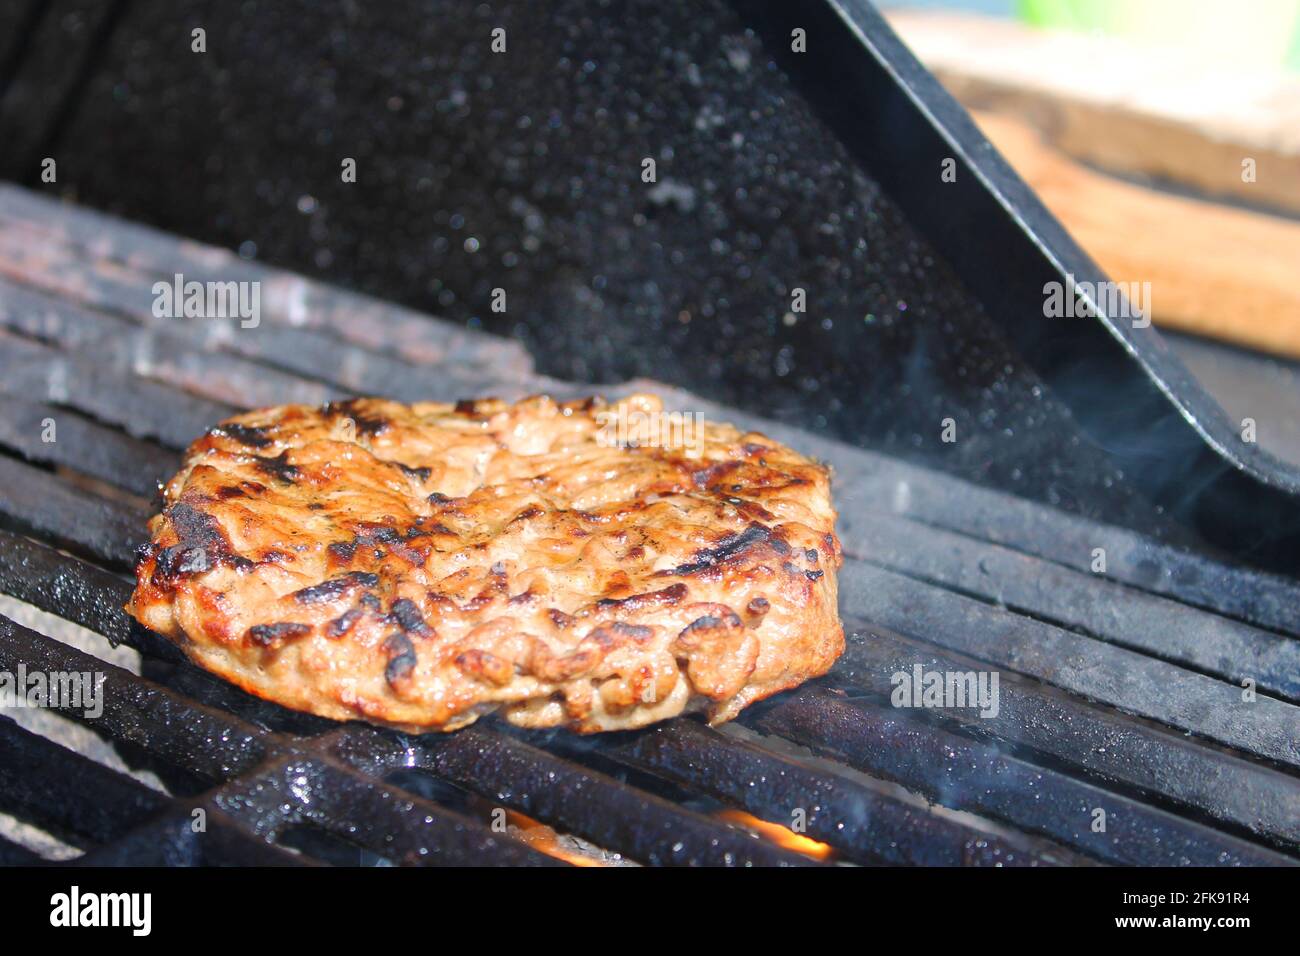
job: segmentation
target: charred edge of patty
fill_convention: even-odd
[[[178,543],[162,549],[157,553],[154,574],[156,584],[167,584],[189,575],[199,574],[219,565],[227,565],[243,572],[254,567],[254,562],[235,553],[227,537],[215,518],[182,501],[173,505],[164,512],[164,517],[177,535]],[[147,559],[147,552],[141,557]]]

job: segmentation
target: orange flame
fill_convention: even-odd
[[[506,810],[507,821],[519,829],[516,837],[537,851],[580,867],[603,867],[608,865],[595,857],[570,850],[561,844],[555,830],[539,821],[513,810]]]
[[[818,860],[828,859],[834,852],[831,846],[795,832],[780,824],[764,820],[740,810],[728,809],[719,812],[716,816],[726,821],[749,829],[784,848],[800,853]]]

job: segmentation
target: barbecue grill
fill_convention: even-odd
[[[0,198],[0,592],[140,653],[138,673],[13,621],[0,619],[0,671],[103,672],[103,715],[62,711],[115,746],[127,769],[109,767],[0,714],[0,812],[45,831],[87,864],[496,864],[633,863],[685,865],[1289,865],[1300,855],[1300,585],[1241,557],[1259,557],[1259,508],[1235,556],[1225,524],[1201,524],[1223,550],[1216,555],[1010,494],[655,381],[596,388],[543,374],[520,344],[8,184]],[[663,393],[670,407],[754,428],[832,465],[846,560],[839,582],[849,650],[829,676],[750,708],[717,730],[692,719],[594,738],[519,731],[489,718],[456,734],[415,736],[299,715],[251,697],[199,670],[121,612],[158,479],[171,475],[187,442],[238,409],[379,393],[410,402],[478,396],[623,394],[643,387]],[[948,210],[980,216],[1029,276],[1091,268],[1016,185],[955,116],[873,14],[854,5],[816,4],[811,18],[829,43],[858,43],[851,76],[897,67],[875,119],[914,128],[922,93],[940,105],[918,163],[949,134],[979,182]],[[1064,348],[1114,360],[1136,393],[1181,412],[1159,418],[1157,431],[1185,450],[1218,505],[1259,494],[1290,521],[1289,472],[1248,450],[1235,462],[1203,397],[1151,343],[1103,318],[1025,344],[1050,370]],[[155,318],[152,286],[179,273],[188,280],[260,283],[260,325]],[[893,674],[924,670],[997,672],[1001,679],[999,713],[893,707]],[[889,182],[921,223],[939,216],[905,179]],[[0,862],[34,862],[32,850],[11,837],[0,839]],[[785,32],[778,5],[757,5],[759,30]],[[968,277],[989,266],[951,245],[945,250]],[[1008,312],[1019,293],[974,281]],[[1285,568],[1276,546],[1264,565]]]
[[[512,810],[632,862],[667,864],[794,864],[818,862],[718,813],[730,807],[830,846],[835,862],[945,864],[1286,864],[1300,846],[1300,758],[1295,735],[1300,669],[1294,584],[1170,547],[663,388],[673,406],[738,419],[832,463],[847,561],[840,578],[850,649],[829,677],[745,711],[736,725],[714,730],[692,720],[594,739],[522,733],[490,721],[451,735],[414,736],[308,718],[251,698],[196,669],[122,613],[134,549],[143,539],[153,481],[170,473],[186,440],[238,408],[283,401],[320,401],[370,391],[447,400],[474,392],[579,394],[583,388],[534,375],[518,346],[7,186],[0,190],[0,352],[4,385],[0,469],[4,592],[141,652],[145,677],[7,620],[0,627],[0,670],[103,671],[104,714],[85,723],[170,783],[166,795],[3,719],[1,808],[83,850],[87,863],[555,863],[558,859],[492,828],[492,810]],[[212,325],[181,326],[149,315],[152,283],[177,272],[259,280],[267,293],[258,334],[211,335]],[[1000,714],[988,720],[967,711],[903,711],[890,706],[891,675],[918,665],[935,670],[997,669],[1003,677]],[[1087,570],[1095,546],[1112,556],[1104,576]],[[1260,696],[1244,704],[1239,682],[1254,679]],[[57,441],[41,442],[43,420],[57,422]],[[5,860],[26,860],[26,850],[5,842]],[[192,831],[194,809],[206,811],[206,833]],[[1091,828],[1098,807],[1108,813],[1105,833]]]

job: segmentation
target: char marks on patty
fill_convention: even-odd
[[[330,718],[359,718],[415,732],[456,729],[493,710],[520,727],[565,726],[581,732],[628,729],[699,709],[715,721],[730,719],[746,705],[827,671],[843,648],[834,577],[841,561],[826,468],[767,437],[705,422],[688,449],[659,443],[650,428],[663,407],[654,396],[635,396],[616,406],[594,399],[558,404],[546,398],[406,404],[374,399],[264,409],[221,423],[196,442],[164,492],[164,512],[152,521],[153,543],[141,551],[130,613],[174,640],[197,662],[261,697]],[[617,444],[608,440],[610,419],[623,414],[628,425]]]

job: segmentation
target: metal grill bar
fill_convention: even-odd
[[[1288,857],[1001,752],[997,745],[976,743],[927,722],[899,717],[899,711],[862,700],[845,701],[819,689],[804,689],[755,715],[742,715],[742,722],[806,745],[815,752],[832,756],[868,773],[893,780],[944,805],[986,814],[1028,831],[1042,834],[1104,861],[1125,865],[1295,865]],[[1097,808],[1106,811],[1106,829],[1102,833],[1092,830]]]
[[[808,859],[702,816],[508,736],[495,728],[475,726],[453,735],[429,735],[405,741],[406,747],[398,746],[391,736],[366,728],[347,728],[335,736],[335,747],[352,762],[363,764],[373,773],[409,766],[432,771],[438,778],[540,819],[603,847],[616,848],[631,858],[653,865],[808,865]]]
[[[1126,529],[1104,525],[1022,500],[1009,507],[1006,495],[943,478],[919,469],[891,464],[867,476],[859,487],[863,496],[892,504],[893,513],[983,541],[997,544],[1092,575],[1095,548],[1104,548],[1106,559],[1105,578],[1263,627],[1300,637],[1300,590],[1294,582],[1258,570],[1225,564],[1145,538]]]
[[[90,849],[74,863],[81,866],[199,866],[203,865],[288,867],[293,866],[317,866],[317,862],[268,843],[209,806],[201,808],[206,812],[206,831],[195,832],[193,811],[182,808],[169,811],[133,830],[112,843]]]
[[[1294,767],[1300,767],[1300,743],[1294,731],[1300,724],[1300,708],[1261,695],[1252,704],[1242,700],[1242,689],[1149,657],[1063,630],[918,581],[855,562],[846,563],[841,575],[844,611],[908,636],[913,636],[1044,681],[1116,707]]]
[[[27,301],[0,316],[8,329],[71,350],[73,354],[94,359],[95,363],[124,377],[132,375],[148,377],[215,402],[235,406],[293,402],[315,404],[350,393],[223,351],[204,351],[202,346],[238,340],[227,325],[208,323],[190,328],[188,337],[177,331],[185,328],[174,320],[164,327],[148,328],[51,296],[24,290]],[[0,278],[0,296],[10,297],[9,280]],[[289,345],[290,354],[300,354],[305,347]],[[145,295],[141,307],[147,310],[152,298]],[[213,337],[222,329],[230,335]],[[137,297],[148,291],[139,289]]]
[[[41,399],[59,405],[66,405],[99,420],[116,425],[135,437],[159,440],[169,448],[183,449],[210,425],[234,414],[234,406],[203,399],[153,381],[132,376],[125,370],[103,366],[92,359],[58,351],[0,333],[0,392],[11,396]]]
[[[0,445],[13,449],[32,461],[75,468],[85,474],[139,496],[150,498],[157,492],[158,482],[167,479],[178,470],[180,457],[155,445],[131,438],[114,430],[46,404],[0,396]],[[46,440],[46,423],[52,423],[51,440]]]
[[[125,567],[131,564],[137,543],[149,517],[148,511],[118,502],[111,502],[55,479],[48,473],[0,455],[0,511],[8,525],[54,541],[87,554],[104,563]]]
[[[445,382],[431,382],[424,372],[427,367],[395,355],[378,352],[290,324],[304,304],[294,299],[295,289],[307,289],[302,279],[267,278],[256,272],[253,281],[268,282],[269,308],[258,313],[257,335],[238,335],[229,324],[206,323],[190,331],[190,337],[215,350],[204,355],[215,367],[240,368],[231,358],[236,355],[306,379],[326,381],[352,391],[387,394],[410,401],[435,399],[440,389],[456,395],[494,378],[506,382],[529,375],[532,368],[510,377],[510,367],[519,365],[510,352],[505,368],[487,363],[502,350],[480,346],[476,353],[462,346],[444,373]],[[114,325],[127,325],[136,335],[104,336],[104,344],[116,348],[119,341],[137,352],[151,347],[163,353],[173,344],[179,352],[184,339],[175,333],[176,320],[157,320],[151,311],[156,295],[150,290],[155,281],[173,282],[173,275],[144,274],[121,266],[96,271],[90,278],[71,280],[84,256],[79,250],[58,245],[36,246],[17,235],[0,233],[0,272],[15,275],[42,292],[45,300],[39,316],[48,338],[74,323],[105,332]],[[230,273],[195,264],[185,274],[185,281],[231,281]],[[94,334],[83,329],[62,334],[84,339]],[[271,400],[254,397],[251,404],[269,404]],[[288,400],[313,401],[308,396]]]
[[[111,841],[125,834],[133,825],[160,812],[168,804],[167,798],[126,776],[26,730],[7,717],[0,717],[0,778],[6,782],[0,790],[0,809],[35,824],[76,845],[83,846]]]
[[[135,675],[0,617],[0,667],[13,672],[20,661],[32,670],[103,672],[103,714],[92,722],[63,702],[59,712],[86,723],[109,739],[137,746],[168,764],[221,786],[209,796],[213,807],[258,833],[274,837],[288,823],[307,818],[381,854],[409,863],[469,863],[489,860],[510,865],[548,865],[554,861],[513,841],[499,839],[480,824],[408,795],[396,800],[392,791],[323,758],[292,756],[305,744],[262,732],[228,714],[194,703]],[[35,797],[23,806],[30,813]],[[275,752],[286,754],[266,763]],[[27,775],[50,782],[49,776]],[[25,793],[16,787],[14,800]]]
[[[256,406],[282,401],[313,403],[354,393],[389,394],[411,401],[430,398],[430,389],[456,395],[477,387],[465,369],[456,369],[438,382],[425,381],[422,393],[414,390],[424,368],[303,329],[269,323],[258,327],[256,336],[243,336],[227,325],[183,323],[152,317],[149,282],[142,277],[108,295],[93,295],[85,286],[74,286],[78,297],[69,303],[68,289],[45,289],[42,294],[19,286],[3,292],[20,303],[6,323],[12,330],[84,352],[90,348],[120,363],[128,361],[137,365],[157,365],[161,376],[222,402],[247,401]],[[212,366],[224,388],[194,380],[195,366]],[[0,236],[0,256],[6,255],[5,239]],[[324,381],[335,389],[321,388]]]
[[[7,718],[0,720],[0,765],[7,785],[0,792],[4,810],[82,847],[118,842],[130,846],[143,828],[159,862],[203,862],[201,851],[206,844],[220,848],[213,861],[249,865],[283,865],[300,859],[271,846],[204,799],[191,808],[66,748],[20,728]],[[195,808],[204,810],[201,832],[195,830]],[[137,855],[127,861],[139,865],[150,860]],[[89,853],[78,862],[95,862]],[[159,830],[167,832],[167,839],[159,840]],[[176,849],[184,847],[179,860]],[[147,819],[141,828],[134,825]]]
[[[1084,627],[1095,636],[1235,682],[1251,676],[1262,690],[1293,700],[1300,699],[1300,642],[1172,601],[1000,547],[890,516],[866,514],[856,519],[845,548],[884,568],[1068,626]]]
[[[48,546],[0,529],[0,551],[6,558],[0,565],[0,591],[105,636],[114,645],[127,644],[152,657],[175,660],[184,658],[171,643],[136,624],[121,610],[133,591],[130,582],[93,564],[61,554]]]
[[[953,709],[943,713],[945,720],[961,725],[964,731],[988,742],[998,738],[1019,744],[1070,767],[1095,774],[1099,780],[1124,784],[1130,791],[1160,797],[1193,812],[1201,812],[1259,836],[1300,848],[1300,791],[1295,778],[1165,730],[1139,722],[1034,683],[1016,681],[1002,674],[998,714],[988,720],[969,710]],[[848,650],[826,683],[858,693],[872,693],[880,702],[888,699],[893,689],[892,674],[910,673],[915,665],[942,672],[964,672],[980,668],[978,662],[944,653],[933,646],[899,636],[877,626],[862,626],[851,629]]]
[[[262,829],[281,829],[290,819],[307,820],[393,862],[405,865],[467,865],[489,860],[498,865],[521,866],[555,866],[564,864],[511,839],[492,833],[485,825],[411,794],[351,772],[325,758],[315,756],[274,763],[251,780],[245,778],[216,793],[215,801],[223,810]],[[294,818],[280,817],[284,800],[292,801]]]
[[[419,364],[482,371],[505,379],[526,377],[532,370],[531,357],[520,343],[445,323],[431,322],[429,315],[343,289],[323,286],[295,274],[240,258],[224,249],[201,245],[84,207],[58,203],[22,189],[0,183],[0,225],[26,240],[13,250],[20,258],[8,259],[0,254],[0,272],[13,272],[25,280],[31,270],[44,277],[36,283],[53,290],[70,288],[57,271],[40,266],[40,255],[26,254],[23,246],[61,256],[59,262],[70,267],[72,274],[82,274],[90,261],[100,265],[95,274],[109,272],[158,280],[173,279],[177,273],[198,281],[261,281],[265,295],[263,317],[270,322],[324,333],[338,341]],[[128,289],[117,302],[131,312],[139,308],[138,298]],[[93,292],[86,301],[115,301]]]
[[[102,715],[92,723],[95,731],[108,738],[142,748],[167,763],[208,781],[219,782],[257,766],[266,756],[261,731],[231,715],[191,702],[170,690],[70,646],[48,638],[0,616],[0,668],[14,673],[21,662],[31,671],[104,673]],[[82,713],[65,705],[58,711],[80,722],[86,722]]]
[[[851,781],[842,775],[812,771],[796,762],[722,735],[689,721],[677,720],[626,740],[594,742],[593,750],[600,755],[654,773],[690,789],[702,788],[763,818],[789,825],[799,810],[808,836],[836,847],[849,858],[864,862],[918,865],[1076,865],[1086,861],[1062,847],[1043,840],[989,835]]]

